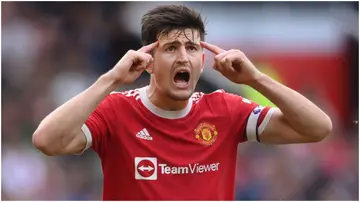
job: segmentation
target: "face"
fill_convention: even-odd
[[[202,70],[204,61],[204,54],[200,45],[200,35],[198,31],[189,29],[184,30],[186,31],[173,30],[167,34],[162,35],[158,38],[159,44],[154,53],[154,60],[152,72],[152,83],[156,85],[156,89],[160,91],[165,95],[174,100],[186,100],[190,98],[194,91]]]

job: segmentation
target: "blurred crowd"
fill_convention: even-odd
[[[35,149],[31,142],[32,134],[42,119],[57,107],[92,84],[98,76],[111,68],[128,49],[137,49],[141,46],[140,37],[130,32],[121,25],[124,20],[118,18],[119,14],[131,3],[94,3],[44,2],[40,3],[20,2],[2,2],[1,42],[2,92],[2,188],[1,192],[2,200],[100,200],[102,192],[102,174],[101,165],[97,155],[90,150],[79,156],[47,157]],[[322,97],[312,97],[332,117],[334,124],[333,134],[321,143],[279,146],[272,146],[255,143],[244,143],[239,146],[239,157],[237,163],[236,200],[358,200],[358,126],[355,122],[345,128],[334,114],[331,106]],[[201,78],[197,90],[210,92],[219,88]],[[133,84],[119,90],[129,89],[147,84],[149,76],[145,74]]]

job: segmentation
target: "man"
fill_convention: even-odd
[[[104,177],[103,200],[187,200],[229,200],[234,199],[235,166],[238,142],[257,141],[270,144],[304,143],[320,141],[330,133],[332,124],[328,116],[311,102],[298,93],[280,84],[258,71],[240,50],[224,50],[214,45],[204,42],[205,29],[203,21],[198,13],[184,6],[170,5],[155,8],[142,17],[142,42],[147,45],[136,51],[130,50],[121,59],[114,68],[100,77],[93,85],[58,108],[42,121],[33,136],[33,142],[37,148],[47,155],[78,154],[91,147],[101,158]],[[204,66],[204,57],[203,48],[207,49],[215,54],[213,67],[232,82],[249,85],[271,100],[278,108],[262,107],[244,98],[219,90],[209,94],[193,93]],[[119,87],[135,81],[144,70],[151,74],[150,85],[142,88],[120,93],[112,92]]]

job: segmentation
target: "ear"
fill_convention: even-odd
[[[203,51],[202,56],[202,60],[201,73],[203,72],[204,68],[204,66],[205,54]]]

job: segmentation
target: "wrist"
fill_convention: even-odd
[[[113,75],[111,71],[110,71],[106,73],[102,75],[101,75],[98,81],[103,84],[105,85],[108,90],[107,91],[111,92],[115,90],[121,86],[121,82],[118,81]]]
[[[268,77],[267,75],[260,72],[260,73],[255,76],[254,77],[254,78],[247,83],[247,85],[255,89],[256,89],[264,83]]]

